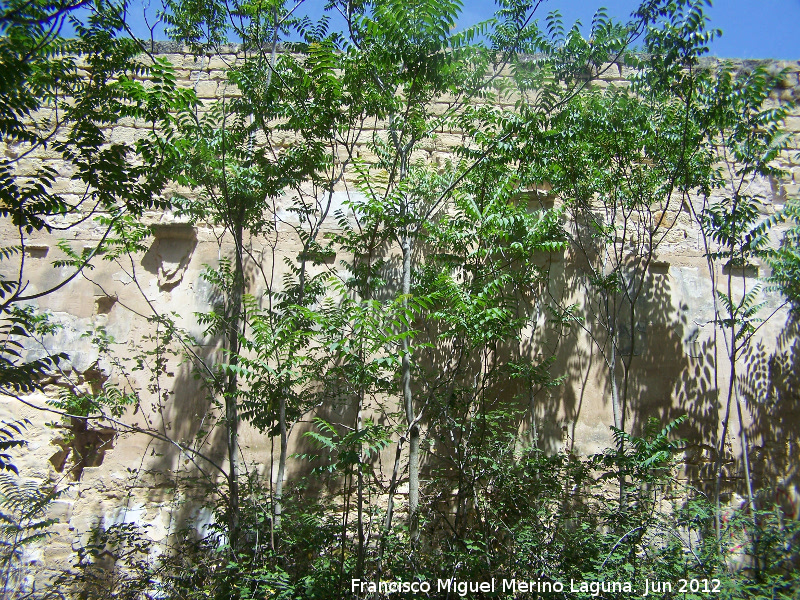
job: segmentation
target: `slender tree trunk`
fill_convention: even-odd
[[[286,402],[290,392],[288,384],[284,384],[279,400],[279,412],[278,416],[280,435],[280,451],[278,471],[273,504],[273,517],[276,530],[281,527],[282,511],[282,498],[286,468],[288,443],[288,431],[286,419]],[[302,306],[304,299],[306,276],[306,259],[302,258],[299,275],[297,304]],[[306,256],[315,235],[312,235],[304,246],[303,256]],[[294,354],[294,348],[291,348],[287,360],[291,362]]]
[[[227,426],[227,446],[229,458],[229,466],[228,480],[229,488],[228,523],[228,533],[231,548],[235,553],[238,539],[239,527],[239,500],[237,455],[238,451],[238,418],[236,400],[225,395]]]
[[[359,442],[358,448],[357,495],[357,519],[358,541],[356,572],[356,578],[362,578],[364,571],[366,539],[364,529],[363,505],[364,501],[364,475],[363,470],[364,458],[363,445]],[[372,243],[371,241],[366,265],[367,278],[362,293],[362,297],[366,307],[371,299],[371,287],[370,278],[372,266]],[[363,414],[365,406],[366,392],[362,381],[358,395],[358,403],[356,419],[356,431],[360,432],[363,428]],[[366,361],[363,338],[359,347],[359,364],[364,365]]]
[[[394,497],[399,477],[399,467],[401,460],[403,446],[405,438],[401,437],[397,444],[395,458],[389,490],[387,505],[387,510],[381,535],[377,560],[376,571],[376,581],[381,579],[383,560],[385,552],[386,538],[391,530],[394,507]],[[376,592],[375,597],[379,597]]]
[[[281,525],[282,509],[282,497],[284,484],[287,455],[288,441],[286,421],[286,395],[281,393],[279,403],[280,452],[278,471],[274,497],[274,520],[275,530],[280,529]]]
[[[234,368],[229,370],[224,391],[227,433],[229,501],[228,506],[228,531],[230,547],[236,553],[239,534],[239,518],[238,445],[238,428],[239,422],[237,401],[238,379]],[[235,368],[238,363],[239,339],[241,320],[241,308],[244,291],[243,244],[243,228],[242,219],[238,219],[233,232],[235,248],[235,262],[234,279],[230,300],[230,312],[227,336],[228,347],[230,355],[230,365]]]
[[[410,429],[409,442],[409,528],[410,538],[413,544],[419,540],[419,427],[415,425]]]
[[[412,543],[416,542],[419,537],[418,517],[419,505],[419,449],[420,435],[419,428],[415,421],[416,417],[414,413],[413,398],[411,388],[411,366],[408,336],[403,336],[402,345],[401,381],[406,418],[409,429],[409,479],[408,516],[409,532]],[[410,237],[407,233],[402,243],[403,255],[402,279],[403,309],[407,308],[411,285],[411,264],[412,246]]]
[[[731,410],[734,391],[733,390],[735,374],[735,362],[732,362],[732,367],[726,402],[725,414],[723,418],[721,434],[716,448],[717,454],[714,467],[715,484],[714,497],[716,508],[715,522],[718,544],[721,543],[722,535],[721,512],[722,464],[725,454],[725,446],[727,438],[731,414]]]
[[[602,297],[610,349],[610,354],[606,360],[609,376],[609,382],[611,387],[612,403],[612,408],[614,423],[614,427],[620,430],[623,430],[623,421],[621,401],[619,393],[619,389],[616,376],[617,372],[617,341],[618,329],[616,303],[616,296],[613,301],[608,298],[608,292],[605,292]],[[604,279],[607,275],[606,270],[606,263],[604,259],[601,272]]]
[[[747,437],[741,405],[741,400],[738,393],[736,382],[736,363],[738,356],[737,348],[736,319],[732,317],[730,355],[731,381],[729,392],[735,399],[740,432],[740,441],[748,501],[748,506],[753,523],[753,542],[756,542],[758,534],[756,516],[756,510],[750,470]],[[758,552],[754,551],[753,556],[755,566],[756,576],[760,578],[760,568]],[[732,301],[732,264],[728,276],[728,296]],[[746,284],[743,290],[743,295],[747,294]]]
[[[717,529],[717,542],[721,544],[721,524],[720,520],[721,506],[721,494],[722,464],[730,420],[732,403],[736,394],[736,363],[737,359],[736,340],[736,324],[737,314],[735,310],[727,316],[731,320],[730,331],[730,345],[727,351],[727,356],[730,368],[725,415],[723,423],[722,435],[719,441],[717,458],[715,464],[715,500],[717,511],[715,524]],[[735,250],[732,245],[727,248],[730,267],[727,278],[727,294],[732,303],[732,278]],[[743,457],[746,462],[747,491],[751,492],[751,488],[747,458],[746,440],[742,439],[742,444]],[[737,397],[737,408],[739,412],[740,432],[744,435],[741,411]],[[748,493],[748,501],[752,500],[752,494]],[[736,202],[732,211],[736,211]],[[724,337],[727,345],[727,336]]]
[[[344,492],[345,502],[342,513],[341,538],[340,568],[339,577],[339,583],[340,587],[344,571],[346,558],[347,538],[347,528],[349,521],[350,500],[353,488],[353,473],[345,471],[344,478]]]
[[[748,498],[749,509],[754,525],[757,525],[755,499],[753,489],[749,459],[747,435],[742,412],[741,403],[738,393],[736,393],[736,401],[740,431],[740,438],[741,448]],[[758,553],[753,551],[756,573],[760,575],[760,567]],[[754,527],[753,535],[754,537],[758,535],[757,527]]]
[[[629,315],[630,323],[629,337],[630,353],[626,360],[624,356],[621,358],[621,362],[623,371],[623,380],[621,400],[620,401],[621,425],[620,429],[626,431],[626,419],[628,404],[630,376],[630,368],[636,354],[636,303],[645,285],[646,267],[643,268],[642,279],[638,293],[629,293],[626,286],[626,293],[627,299],[630,305],[630,311]],[[635,271],[634,273],[632,286],[635,291]]]
[[[364,491],[363,470],[363,462],[364,458],[362,445],[359,442],[358,454],[357,477],[357,528],[358,542],[357,553],[356,578],[360,578],[363,574],[364,562],[365,539],[363,517],[363,495]],[[359,396],[359,401],[357,413],[356,427],[356,431],[359,432],[363,429],[363,419],[364,391],[362,387]]]
[[[612,400],[612,405],[614,424],[616,429],[623,430],[624,425],[622,411],[622,404],[619,392],[619,388],[616,376],[617,365],[616,364],[617,360],[616,343],[612,340],[609,365],[609,376],[611,388]]]
[[[728,401],[722,423],[719,422],[720,404],[721,400],[719,378],[719,350],[718,329],[715,321],[712,336],[713,362],[713,388],[716,407],[717,425],[715,432],[716,436],[714,444],[716,454],[713,469],[714,485],[713,494],[715,534],[718,554],[721,550],[722,534],[721,509],[721,468],[725,442],[727,435],[728,420],[730,415],[730,397]],[[695,223],[700,227],[703,245],[706,257],[713,298],[714,316],[718,316],[718,300],[714,290],[716,290],[716,273],[706,232],[702,225],[702,219],[691,202],[688,202]],[[703,210],[707,210],[707,198],[703,206]]]
[[[538,448],[539,436],[536,412],[536,407],[535,396],[536,398],[535,388],[532,376],[529,376],[529,400],[530,422],[530,443],[533,448]]]
[[[624,431],[624,422],[623,407],[619,391],[619,386],[617,380],[617,342],[612,338],[610,353],[609,370],[609,375],[611,386],[613,415],[615,428],[620,431]],[[619,495],[619,505],[620,511],[626,511],[627,507],[626,498],[626,479],[624,473],[620,470],[618,475]],[[620,438],[617,448],[618,455],[621,457],[625,451],[624,444],[624,440]]]

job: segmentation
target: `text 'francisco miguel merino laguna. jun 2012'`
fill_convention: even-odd
[[[467,594],[500,592],[515,594],[530,593],[572,593],[589,594],[594,597],[604,593],[621,592],[631,594],[637,594],[641,597],[671,592],[684,593],[688,592],[711,594],[719,593],[721,586],[720,579],[680,579],[674,582],[651,580],[646,579],[636,585],[628,581],[587,581],[571,579],[567,582],[556,580],[536,580],[500,579],[494,578],[484,581],[461,581],[454,579],[437,579],[435,583],[427,581],[407,581],[397,580],[381,581],[351,580],[351,593],[378,593],[382,594],[405,593],[427,594],[433,591],[452,593],[464,598]]]

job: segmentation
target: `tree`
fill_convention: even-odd
[[[280,529],[290,422],[305,411],[296,390],[303,380],[297,369],[308,337],[296,334],[308,326],[304,310],[323,294],[322,279],[310,276],[309,269],[326,254],[319,235],[333,203],[335,190],[353,157],[369,99],[360,84],[362,67],[352,61],[352,56],[338,54],[324,19],[318,25],[292,19],[292,10],[282,2],[263,4],[218,3],[195,10],[186,3],[172,2],[167,18],[177,38],[205,48],[214,48],[231,30],[241,38],[241,58],[226,71],[231,92],[209,107],[191,106],[182,114],[182,138],[177,143],[186,168],[176,174],[177,180],[200,193],[178,203],[195,220],[209,220],[224,227],[233,240],[233,260],[210,276],[226,294],[223,309],[203,317],[210,331],[224,336],[226,357],[215,391],[224,399],[228,445],[229,526],[232,545],[237,537],[238,485],[238,423],[242,416],[263,431],[276,432],[280,437],[280,456],[272,505],[274,529]],[[289,227],[303,249],[295,256],[283,257],[277,227]],[[271,273],[244,237],[265,236],[271,249]],[[261,274],[262,290],[248,288],[245,271],[248,260]],[[303,40],[287,47],[303,55],[278,50],[278,43],[288,31],[296,31]],[[291,275],[283,282],[275,276],[275,265],[283,259]],[[289,201],[285,212],[281,207],[282,198]],[[225,14],[238,18],[225,21]],[[249,325],[252,336],[244,335]]]
[[[702,233],[715,299],[715,350],[718,342],[716,328],[722,335],[728,370],[727,390],[717,388],[717,393],[725,402],[716,447],[714,498],[717,506],[717,539],[720,535],[720,500],[722,481],[722,465],[726,450],[732,407],[736,406],[748,504],[754,516],[756,509],[748,451],[747,432],[743,418],[739,364],[743,355],[764,319],[758,315],[765,304],[758,299],[763,285],[750,282],[753,269],[758,270],[757,260],[771,257],[771,228],[784,216],[763,217],[761,211],[766,199],[749,189],[757,177],[780,177],[783,173],[773,162],[787,147],[791,137],[780,128],[790,106],[769,107],[768,100],[777,80],[763,69],[735,72],[729,67],[722,66],[713,78],[706,78],[698,89],[708,141],[720,166],[715,175],[713,192],[702,197],[700,207],[691,207]],[[777,279],[782,277],[779,265]],[[791,287],[787,295],[791,300]]]
[[[798,287],[800,280],[800,230],[800,210],[798,210],[798,203],[796,199],[791,199],[785,208],[784,212],[792,227],[787,231],[776,254],[770,261],[772,272],[771,279],[773,283],[779,287],[795,309],[800,305],[800,291]]]
[[[129,225],[150,209],[163,209],[169,205],[159,197],[167,179],[162,167],[171,161],[167,140],[173,124],[170,112],[189,92],[176,90],[173,69],[162,59],[143,55],[141,43],[125,36],[124,6],[117,2],[11,1],[0,6],[0,199],[0,223],[6,244],[0,251],[0,392],[38,409],[54,412],[70,421],[70,427],[86,429],[88,420],[119,416],[129,398],[121,394],[106,394],[103,402],[76,388],[61,368],[70,357],[68,348],[30,359],[42,335],[54,331],[47,314],[36,309],[39,299],[63,292],[69,283],[83,276],[123,238]],[[0,487],[3,595],[27,593],[28,582],[14,579],[18,560],[26,547],[40,543],[53,533],[47,511],[59,492],[51,484],[4,476]],[[54,400],[49,408],[31,404],[25,396],[41,388],[44,380],[55,377],[68,387],[71,401]],[[134,142],[118,142],[112,128],[128,120],[150,125],[149,133]],[[94,223],[102,233],[93,245],[76,250],[67,238],[87,223]],[[32,268],[30,259],[40,253],[42,242],[58,246],[50,269]],[[2,450],[25,445],[10,432],[22,433],[21,422],[3,424]],[[1,468],[16,471],[5,452],[0,459]],[[73,26],[76,35],[69,39],[62,36],[62,28]],[[46,284],[38,288],[34,282],[44,271]],[[79,20],[78,10],[86,11]]]
[[[570,237],[581,271],[578,275],[588,318],[583,327],[605,363],[615,428],[625,432],[632,366],[635,356],[641,352],[637,334],[651,277],[650,268],[663,241],[677,224],[682,204],[695,191],[709,188],[711,168],[703,142],[703,133],[693,117],[695,87],[701,75],[695,73],[699,57],[705,52],[714,32],[704,31],[701,3],[686,3],[670,13],[666,21],[649,23],[645,37],[645,61],[629,55],[626,60],[639,71],[629,85],[597,90],[574,100],[554,119],[554,136],[543,138],[546,150],[537,158],[539,146],[531,144],[530,159],[541,165],[541,177],[549,181],[554,195],[563,199],[571,222]]]
[[[624,48],[640,31],[636,25],[628,29],[600,17],[594,29],[595,44],[586,43],[575,29],[565,35],[557,14],[549,17],[550,33],[542,32],[532,19],[538,3],[503,3],[496,22],[457,34],[448,33],[461,7],[456,3],[415,3],[411,8],[383,1],[372,7],[373,13],[356,14],[349,19],[351,41],[374,70],[369,78],[383,104],[378,116],[387,124],[387,136],[375,136],[371,148],[378,158],[376,169],[362,171],[361,186],[367,201],[352,204],[355,215],[365,215],[366,226],[360,230],[369,237],[369,248],[378,247],[377,241],[394,244],[400,261],[394,285],[405,313],[414,292],[415,272],[426,250],[429,223],[442,219],[444,224],[456,197],[488,195],[489,175],[500,177],[501,186],[496,202],[485,200],[492,210],[503,211],[516,186],[526,186],[531,180],[498,167],[503,163],[519,159],[513,150],[517,137],[544,125],[549,114],[586,85],[577,75],[590,63],[601,64]],[[415,386],[414,341],[417,336],[410,323],[401,328],[399,384],[406,430],[398,443],[408,442],[409,522],[412,541],[418,538],[420,433],[425,403],[414,399],[414,387],[424,387],[427,375],[419,372],[420,386]],[[522,99],[516,104],[520,114],[513,116],[482,103],[499,98],[490,88],[499,71],[507,64],[513,64]],[[462,144],[452,164],[426,165],[423,149],[436,144],[437,131],[463,130]],[[545,52],[544,57],[525,67],[513,61],[522,53]],[[471,44],[476,34],[486,28],[493,47],[489,48]],[[479,215],[484,208],[465,198],[454,206]],[[420,310],[438,293],[450,294],[452,290],[429,290],[418,298]],[[474,292],[484,284],[498,294],[504,283],[484,281]],[[486,223],[501,223],[501,218],[486,213]],[[527,227],[512,217],[504,226]],[[385,529],[391,526],[392,491]],[[480,310],[495,311],[494,300]],[[420,314],[414,320],[423,323],[427,317]],[[458,269],[454,263],[444,270]],[[470,249],[464,258],[470,261]]]
[[[5,152],[0,162],[0,216],[9,239],[18,240],[0,253],[4,268],[0,284],[0,327],[4,333],[0,358],[0,391],[17,398],[36,389],[43,376],[58,372],[58,364],[69,356],[62,352],[27,361],[22,358],[22,349],[35,343],[34,338],[46,328],[46,315],[38,315],[33,308],[39,298],[62,291],[66,285],[92,268],[92,264],[125,236],[126,229],[148,209],[161,209],[169,205],[159,195],[168,178],[163,168],[172,158],[168,141],[173,122],[170,111],[191,92],[176,90],[174,73],[166,61],[150,56],[143,59],[141,43],[125,36],[124,6],[113,2],[11,2],[0,8],[0,92],[0,131]],[[44,289],[32,289],[30,270],[31,245],[36,240],[62,237],[93,220],[102,231],[98,242],[77,252],[66,239],[58,241],[59,253],[52,267],[68,269],[66,277],[57,273]],[[133,143],[115,142],[112,129],[126,118],[151,125],[148,133]],[[103,417],[94,405],[72,416],[84,424],[88,415]],[[67,23],[75,29],[76,37],[67,40],[60,34]],[[87,9],[87,16],[79,21],[76,10]]]

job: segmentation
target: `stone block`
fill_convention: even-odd
[[[35,177],[41,167],[41,162],[31,158],[23,158],[16,161],[15,166],[15,176],[20,177]]]
[[[787,117],[784,122],[784,126],[786,131],[794,132],[800,134],[800,116],[793,115]]]
[[[50,160],[55,161],[58,169],[60,165],[64,165],[61,154],[49,147],[39,147],[29,155],[32,157],[41,160]],[[8,158],[16,158],[16,150],[10,149],[5,153]],[[8,152],[10,152],[14,155],[9,155]]]
[[[219,87],[218,94],[220,97],[233,98],[238,98],[242,96],[241,92],[237,86],[221,82]]]
[[[214,99],[217,97],[218,83],[215,81],[200,81],[193,85],[197,98],[206,99]]]
[[[359,146],[356,152],[356,157],[360,160],[367,163],[372,164],[376,164],[380,161],[378,157],[371,149],[366,146]]]
[[[413,151],[410,158],[412,164],[420,163],[429,163],[431,159],[431,153],[421,149],[416,149],[418,150]]]
[[[384,120],[374,119],[368,119],[364,125],[364,130],[373,130],[377,132],[386,130],[388,126],[388,122]]]
[[[206,60],[205,68],[209,70],[226,70],[233,66],[235,62],[234,58],[230,56],[221,55],[223,56],[216,56],[208,57]]]
[[[463,136],[449,133],[444,133],[440,134],[436,134],[435,141],[436,149],[441,150],[457,148],[463,145],[465,141]]]
[[[56,541],[47,545],[44,550],[44,561],[46,565],[53,566],[59,563],[71,563],[75,554],[70,545]],[[58,537],[69,535],[69,531],[67,530]]]
[[[192,70],[206,69],[208,64],[208,59],[204,56],[199,56],[185,55],[183,60],[182,67]]]
[[[173,67],[177,69],[183,67],[184,63],[184,55],[175,53],[171,54],[162,55],[162,57],[167,59]]]
[[[72,194],[79,193],[80,182],[73,181],[68,178],[60,177],[55,179],[51,187],[51,191],[58,194]]]
[[[429,110],[429,114],[437,115],[443,115],[446,113],[451,112],[453,107],[450,104],[442,102],[437,102],[430,106]]]
[[[109,138],[108,138],[111,143],[120,144],[133,145],[141,134],[133,127],[116,127],[111,130]]]
[[[57,499],[51,503],[48,509],[48,518],[53,518],[57,519],[62,523],[66,523],[71,519],[74,503],[72,500]]]

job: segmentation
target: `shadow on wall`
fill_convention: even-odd
[[[799,517],[800,498],[798,492],[800,485],[800,470],[797,465],[800,454],[800,358],[800,321],[796,314],[788,323],[778,338],[776,348],[772,351],[760,342],[751,345],[742,356],[742,361],[747,367],[747,375],[740,378],[739,385],[748,411],[752,420],[747,432],[750,443],[750,457],[754,475],[754,484],[761,492],[761,501],[766,507],[778,503],[786,516],[795,519]]]
[[[687,414],[687,421],[678,429],[678,434],[688,442],[684,459],[687,477],[698,485],[708,494],[712,494],[714,479],[714,466],[717,456],[716,443],[721,410],[722,410],[720,390],[724,383],[717,370],[717,359],[713,337],[698,342],[692,334],[685,339],[689,360],[684,369],[678,373],[672,384],[676,400],[675,405],[668,410],[664,417],[668,421]],[[726,461],[721,464],[723,471],[729,471],[733,465],[731,461]],[[709,327],[713,331],[713,322]]]
[[[420,348],[415,358],[414,395],[417,411],[424,407],[421,465],[427,482],[427,496],[443,516],[454,519],[449,526],[459,528],[459,515],[466,515],[471,497],[461,497],[475,485],[469,474],[478,472],[476,453],[486,440],[500,440],[503,435],[519,435],[548,452],[572,449],[576,425],[582,422],[584,406],[604,400],[609,422],[592,422],[599,452],[611,440],[608,373],[596,348],[610,347],[609,330],[597,317],[598,306],[586,294],[584,265],[563,256],[549,255],[540,258],[545,275],[536,289],[529,290],[524,297],[515,298],[518,315],[526,324],[521,341],[502,342],[482,348],[469,348],[464,339],[444,332],[440,323],[427,321],[416,324],[421,330],[416,342],[430,342]],[[683,338],[686,318],[674,314],[673,293],[668,266],[660,264],[644,273],[644,287],[636,302],[635,321],[629,322],[630,306],[619,297],[617,347],[622,357],[631,362],[628,385],[628,432],[642,434],[651,416],[666,423],[690,411],[674,406],[673,384],[690,366]],[[544,366],[553,378],[564,375],[569,383],[554,388],[513,376],[508,364],[512,361]],[[687,438],[702,439],[715,428],[716,414],[694,404],[690,409],[700,411],[684,427]],[[586,328],[565,330],[551,319],[550,308],[563,309],[577,298],[582,300],[576,316],[581,317]],[[383,280],[398,281],[399,257],[387,259]],[[396,404],[383,414],[400,411],[397,397],[387,399]],[[391,289],[383,288],[382,299],[393,298]],[[425,257],[420,251],[415,261],[420,265]],[[396,423],[404,423],[403,415],[395,414]],[[556,359],[547,369],[546,362],[551,356]],[[616,376],[622,381],[620,368]]]
[[[425,406],[422,466],[432,505],[440,504],[442,514],[467,515],[469,498],[458,495],[470,489],[468,464],[477,459],[469,444],[498,432],[491,429],[501,422],[508,435],[531,430],[531,408],[535,416],[539,447],[547,451],[570,450],[585,406],[603,399],[609,422],[593,424],[610,437],[608,370],[590,337],[602,348],[610,347],[609,330],[596,318],[597,305],[584,292],[585,273],[580,263],[553,256],[544,261],[548,275],[529,298],[517,298],[520,314],[529,320],[524,342],[500,344],[486,352],[472,352],[456,339],[442,339],[438,324],[427,322],[418,339],[438,342],[420,350],[415,381],[429,383],[414,389],[417,406]],[[693,338],[688,306],[673,307],[677,291],[674,270],[660,264],[646,272],[644,286],[636,305],[634,323],[621,317],[618,334],[632,341],[626,345],[617,340],[622,357],[631,362],[628,383],[628,432],[639,436],[652,416],[664,425],[682,415],[690,416],[677,433],[690,441],[686,471],[691,479],[707,480],[712,476],[715,438],[719,416],[713,340]],[[778,349],[771,354],[757,345],[744,359],[757,376],[743,383],[752,415],[751,439],[760,443],[753,455],[765,485],[795,486],[798,473],[792,462],[797,450],[798,409],[796,399],[799,348],[796,322],[784,332]],[[184,363],[157,384],[155,409],[164,435],[198,449],[222,467],[226,461],[225,427],[219,420],[219,404],[195,375],[196,366],[213,371],[222,358],[223,341],[215,336],[196,350],[196,364]],[[150,501],[168,504],[170,530],[201,519],[207,524],[211,516],[197,513],[199,504],[210,505],[205,491],[220,485],[221,478],[200,461],[195,465],[173,445],[151,439],[142,475],[160,483],[145,489],[144,477],[129,483]],[[550,370],[554,378],[564,374],[569,384],[531,389],[523,379],[512,379],[503,366],[511,360],[528,359],[538,362],[550,356],[557,357]],[[348,386],[328,385],[317,390],[323,406],[316,414],[334,423],[355,423],[356,403]],[[563,307],[577,297],[584,299],[578,309],[586,328],[564,332],[547,318],[548,305]],[[147,270],[161,281],[162,268],[156,264],[164,239],[178,239],[175,264],[189,263],[182,253],[193,251],[196,237],[157,238],[144,260],[153,260]],[[378,411],[382,424],[403,423],[397,395],[372,396],[369,401],[386,405]],[[314,427],[307,420],[295,425],[290,442],[294,451],[302,454],[312,450],[302,434]],[[296,481],[307,477],[316,463],[294,460],[289,476]],[[384,280],[397,281],[398,257],[386,261]],[[220,290],[209,288],[207,305],[219,306],[224,299]],[[310,478],[309,494],[322,493],[322,480]],[[248,263],[248,285],[254,290],[257,267]],[[630,314],[630,306],[621,301],[620,315]],[[393,297],[393,289],[383,288],[382,299]],[[384,475],[392,469],[383,463]],[[724,465],[730,471],[737,465]]]
[[[692,393],[690,401],[680,395],[691,378],[686,375],[692,368],[693,359],[687,353],[683,335],[687,328],[687,318],[683,311],[676,311],[673,302],[677,292],[672,271],[668,264],[653,260],[649,263],[635,262],[621,271],[624,285],[633,290],[634,307],[623,291],[605,292],[589,283],[589,260],[598,260],[595,254],[568,261],[564,268],[563,287],[560,291],[560,303],[576,302],[580,324],[573,325],[568,339],[560,346],[554,372],[565,376],[566,382],[560,388],[561,402],[550,409],[549,422],[553,428],[559,421],[566,428],[564,445],[570,449],[578,437],[583,452],[600,451],[611,443],[613,419],[610,363],[616,361],[615,374],[625,416],[625,431],[635,436],[642,436],[650,419],[655,418],[664,425],[683,415],[690,415],[677,434],[692,440],[704,440],[715,431],[716,413],[706,405],[706,396]],[[551,431],[551,437],[555,438],[557,431]]]
[[[225,456],[224,434],[214,425],[218,418],[213,398],[206,388],[203,379],[221,358],[222,341],[212,336],[193,346],[190,340],[185,347],[178,338],[184,334],[168,323],[170,318],[191,321],[188,310],[205,305],[212,306],[219,300],[217,291],[197,283],[192,291],[178,290],[187,284],[184,277],[197,245],[196,231],[192,226],[180,223],[154,226],[154,241],[142,258],[137,287],[142,294],[152,295],[151,277],[157,280],[159,292],[170,292],[145,301],[126,298],[118,303],[116,296],[105,311],[99,302],[97,314],[108,314],[111,318],[120,319],[119,311],[132,311],[128,316],[135,320],[134,329],[142,337],[120,347],[123,354],[116,356],[128,371],[124,378],[126,386],[135,380],[142,394],[141,402],[124,420],[161,437],[110,433],[111,438],[104,448],[119,453],[128,471],[128,479],[117,481],[111,494],[94,503],[93,520],[100,528],[122,523],[139,526],[158,543],[169,543],[169,536],[198,517],[196,499],[207,499],[203,486],[210,488],[218,484],[219,473],[201,458],[192,463],[191,455],[166,439],[201,452],[220,466]],[[160,316],[153,315],[151,302],[159,302]],[[103,461],[101,455],[95,462],[86,462],[85,466],[97,466]],[[196,295],[187,306],[185,302],[186,294]],[[62,457],[58,452],[53,458],[54,464]],[[182,306],[174,306],[180,298],[184,298]]]
[[[636,363],[632,401],[634,434],[641,435],[649,419],[655,417],[663,427],[682,416],[688,417],[675,432],[675,436],[687,440],[687,449],[684,458],[686,473],[690,480],[699,483],[711,477],[715,455],[714,446],[719,420],[719,404],[715,380],[716,366],[712,339],[698,342],[693,315],[698,309],[685,303],[678,285],[672,286],[670,280],[673,276],[666,273],[661,275],[654,275],[648,296],[655,299],[651,319],[648,349]],[[677,310],[670,303],[673,294],[677,296],[679,303]],[[713,330],[713,323],[707,327]]]
[[[198,532],[205,531],[221,516],[215,509],[224,510],[227,483],[220,470],[228,471],[227,436],[223,402],[220,396],[221,379],[214,383],[214,378],[225,377],[221,365],[228,361],[225,353],[226,341],[223,334],[206,335],[201,345],[193,346],[174,373],[167,373],[163,381],[164,388],[158,391],[157,412],[163,435],[192,448],[212,461],[214,466],[199,456],[195,457],[172,444],[158,440],[151,440],[151,453],[156,459],[146,461],[146,472],[151,479],[164,481],[162,488],[152,490],[147,499],[152,502],[165,501],[169,503],[171,531],[194,526]],[[145,258],[150,261],[148,271],[159,278],[160,289],[167,291],[180,285],[183,272],[196,242],[196,238],[186,233],[181,225],[159,235]],[[276,432],[260,431],[247,423],[240,405],[239,443],[240,447],[239,465],[241,482],[249,477],[251,483],[270,489],[272,473],[269,454],[264,452],[267,443],[258,442],[259,454],[249,451],[247,438],[275,441]],[[265,276],[271,270],[255,263],[254,256],[264,260],[264,254],[246,253],[244,265],[245,293],[253,294],[259,302],[263,301],[258,276]],[[202,297],[204,305],[222,315],[226,305],[225,291],[202,278],[195,286],[196,293]],[[312,427],[309,422],[296,423],[290,441],[291,451],[300,455],[312,449],[301,435]],[[163,261],[166,250],[173,259],[169,264],[179,266],[168,271],[181,274],[173,285],[162,286]],[[294,461],[290,476],[307,477],[314,465],[306,461]],[[230,257],[234,248],[222,246],[221,253]],[[272,462],[277,463],[277,443],[273,443]],[[248,499],[244,495],[247,487],[242,483],[242,502]],[[261,531],[262,539],[268,539],[269,532]],[[339,411],[346,407],[332,406],[330,410]],[[270,260],[276,261],[276,247]],[[175,349],[187,351],[174,342]],[[239,386],[248,385],[243,378]],[[275,282],[262,282],[265,286]]]

